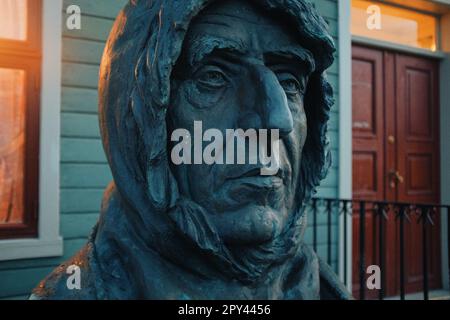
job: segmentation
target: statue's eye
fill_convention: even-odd
[[[287,95],[295,95],[302,94],[304,90],[303,86],[299,82],[296,77],[291,74],[286,73],[282,73],[284,74],[279,75],[279,80],[281,85],[285,91]]]
[[[208,87],[215,88],[220,88],[224,87],[227,83],[227,81],[226,77],[222,71],[218,68],[214,67],[210,67],[200,71],[197,76],[197,81],[201,84]]]

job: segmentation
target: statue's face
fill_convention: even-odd
[[[244,164],[190,164],[172,165],[172,169],[178,182],[181,193],[202,206],[208,213],[223,240],[230,244],[256,244],[268,241],[282,231],[291,214],[298,210],[300,201],[296,195],[298,187],[301,157],[307,134],[307,122],[304,107],[304,96],[312,66],[305,57],[305,51],[291,32],[280,22],[272,19],[257,9],[236,0],[207,8],[192,24],[185,40],[182,57],[174,72],[176,80],[172,82],[172,94],[168,117],[169,139],[174,129],[185,128],[194,138],[194,121],[202,121],[203,132],[209,129],[218,129],[226,137],[226,129],[278,129],[280,137],[279,150],[279,172],[272,176],[260,176],[261,163],[256,165]],[[200,151],[192,144],[192,156]],[[230,145],[224,144],[223,155]],[[203,149],[209,144],[203,142]]]

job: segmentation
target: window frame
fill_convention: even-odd
[[[24,188],[23,207],[23,221],[20,223],[0,224],[0,239],[32,238],[37,236],[39,183],[38,175],[39,171],[39,139],[40,131],[39,127],[40,117],[40,79],[41,71],[42,13],[42,0],[27,0],[27,37],[26,41],[6,39],[0,39],[0,68],[15,70],[23,70],[25,74],[24,92],[25,96],[25,111],[24,115],[25,119],[24,171],[23,188]]]
[[[41,58],[42,30],[42,14],[35,14],[38,13],[42,13],[42,0],[27,0],[27,7],[28,12],[27,19],[27,39],[24,41],[20,40],[6,39],[0,38],[0,54],[6,54],[17,55],[18,53],[22,56],[34,57]]]
[[[0,261],[6,261],[63,256],[63,240],[60,234],[60,148],[61,81],[62,59],[63,0],[39,0],[42,5],[41,18],[42,24],[40,45],[42,49],[41,55],[40,74],[37,78],[35,83],[40,83],[39,91],[40,95],[40,116],[39,125],[40,129],[39,144],[39,167],[37,171],[39,192],[37,200],[38,211],[37,232],[37,238],[22,237],[14,239],[0,240]]]
[[[0,53],[0,68],[12,70],[24,70],[25,74],[25,83],[24,87],[25,91],[25,120],[24,171],[24,178],[23,182],[24,188],[23,209],[23,223],[0,225],[0,239],[10,239],[37,236],[38,204],[38,200],[39,190],[38,186],[39,158],[39,130],[40,108],[40,94],[39,90],[40,84],[40,67],[37,61],[24,59],[19,55],[15,57],[2,55]]]

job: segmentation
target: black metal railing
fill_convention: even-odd
[[[435,255],[440,255],[441,237],[447,237],[446,250],[450,249],[450,206],[429,204],[416,204],[396,202],[314,198],[308,204],[307,211],[311,235],[310,240],[314,250],[331,265],[334,261],[334,268],[344,282],[348,286],[352,277],[352,290],[355,297],[362,300],[369,299],[383,299],[393,296],[397,296],[404,301],[408,293],[421,292],[424,300],[428,300],[430,291],[442,285],[441,276],[442,271],[449,272],[450,266],[446,266],[446,270],[440,270],[441,265]],[[374,290],[368,290],[366,283],[368,274],[366,269],[370,263],[379,266],[381,281],[381,288]],[[411,284],[408,272],[410,265],[414,265],[416,270],[420,267],[420,279]],[[338,256],[338,261],[333,260],[333,256]],[[350,238],[354,246],[349,247]],[[415,254],[411,256],[411,250],[415,250]],[[444,226],[443,216],[447,218]],[[333,255],[333,246],[337,251]],[[430,274],[434,276],[430,283]],[[349,225],[354,226],[350,230]]]

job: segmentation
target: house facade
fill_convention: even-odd
[[[116,16],[127,0],[0,0],[0,20],[0,109],[0,114],[10,121],[8,127],[0,128],[0,299],[24,299],[38,282],[63,261],[69,258],[83,246],[98,218],[103,191],[112,178],[103,150],[98,123],[97,83],[102,52]],[[328,71],[328,78],[334,90],[336,103],[332,111],[329,128],[333,165],[316,196],[322,205],[329,199],[380,200],[396,203],[450,204],[450,59],[450,0],[384,1],[334,0],[311,0],[327,22],[338,49],[335,62]],[[304,237],[353,290],[358,286],[357,256],[361,253],[361,227],[371,229],[369,216],[362,223],[356,215],[328,214],[309,216],[310,227]],[[448,214],[443,206],[437,213],[436,226],[425,236],[436,260],[430,260],[430,289],[448,290]],[[405,264],[416,265],[408,256],[422,245],[411,240],[423,229],[406,228]],[[375,256],[375,235],[366,231],[366,237],[362,244],[368,253]],[[388,233],[390,223],[386,223],[384,243],[397,241],[398,232]],[[424,270],[406,268],[412,277]],[[386,295],[396,296],[398,290],[393,287]],[[409,292],[422,291],[412,283]],[[394,268],[389,259],[385,266]],[[366,267],[373,261],[366,257]]]

